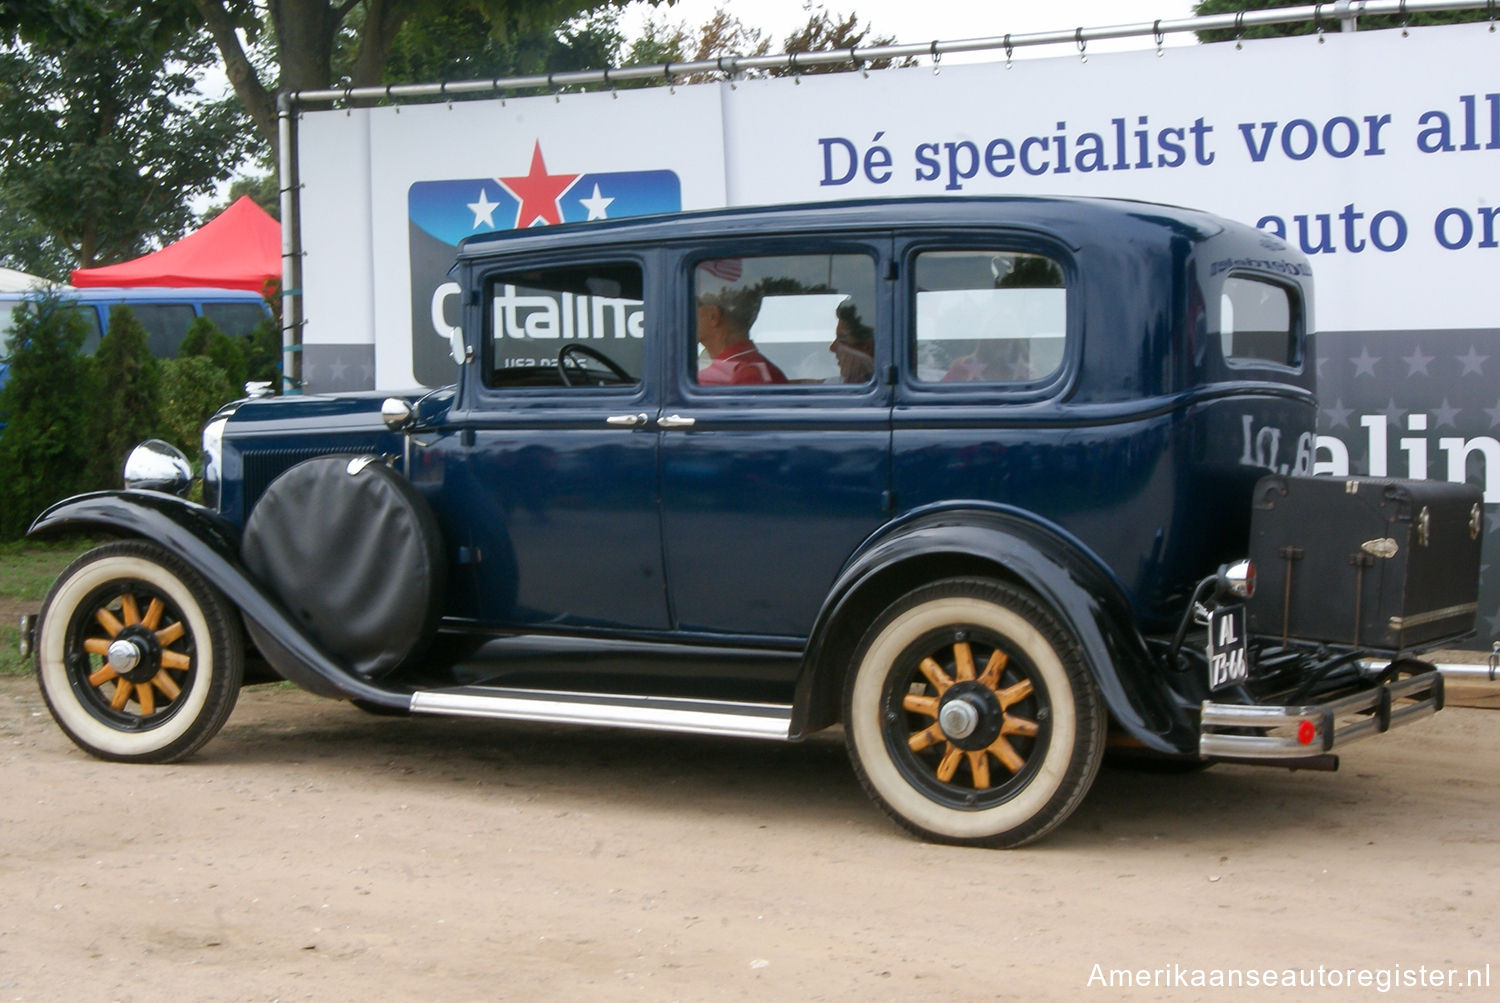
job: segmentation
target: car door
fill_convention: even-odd
[[[562,632],[583,629],[659,631],[668,625],[659,531],[655,381],[648,378],[657,361],[651,338],[657,320],[650,286],[650,251],[591,259],[529,260],[523,265],[476,266],[474,280],[480,303],[468,315],[482,326],[481,350],[472,362],[463,411],[453,414],[467,516],[477,619],[489,626]]]
[[[889,235],[872,233],[849,236],[719,240],[700,244],[674,261],[671,327],[663,331],[667,363],[661,416],[662,534],[674,626],[682,631],[797,643],[807,636],[833,579],[852,553],[886,518],[890,472],[889,301]]]

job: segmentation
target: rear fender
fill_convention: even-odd
[[[320,696],[361,700],[387,707],[405,709],[409,703],[409,695],[375,686],[326,654],[248,573],[239,560],[239,530],[209,509],[162,492],[129,490],[84,494],[57,503],[40,515],[29,528],[27,537],[42,538],[78,533],[136,537],[150,540],[179,557],[210,580],[241,613],[272,637],[282,651],[264,653],[281,676]]]
[[[1036,593],[1064,623],[1078,643],[1088,669],[1119,726],[1150,749],[1173,754],[1196,749],[1197,731],[1185,708],[1176,699],[1136,627],[1121,588],[1082,545],[1059,530],[1012,511],[995,508],[931,511],[886,529],[849,562],[834,585],[817,621],[797,685],[792,734],[795,738],[835,722],[838,718],[843,677],[855,644],[875,617],[900,595],[935,578],[969,575],[989,576],[1017,583]]]

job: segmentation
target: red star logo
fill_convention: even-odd
[[[521,203],[515,228],[526,228],[539,221],[545,224],[562,223],[559,199],[581,175],[573,174],[548,174],[538,140],[534,150],[529,172],[526,176],[500,178],[496,179]]]

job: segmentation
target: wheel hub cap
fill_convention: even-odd
[[[969,737],[979,725],[981,715],[969,702],[959,699],[948,702],[940,712],[938,720],[945,735],[951,740],[959,740]]]
[[[108,664],[116,672],[123,675],[132,671],[139,665],[144,655],[142,648],[129,639],[116,640],[109,645],[107,653]]]

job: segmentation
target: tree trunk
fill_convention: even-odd
[[[277,147],[277,112],[274,95],[261,81],[240,44],[233,20],[224,6],[223,0],[194,0],[195,6],[212,36],[225,62],[227,75],[257,133],[272,149],[274,158]]]

